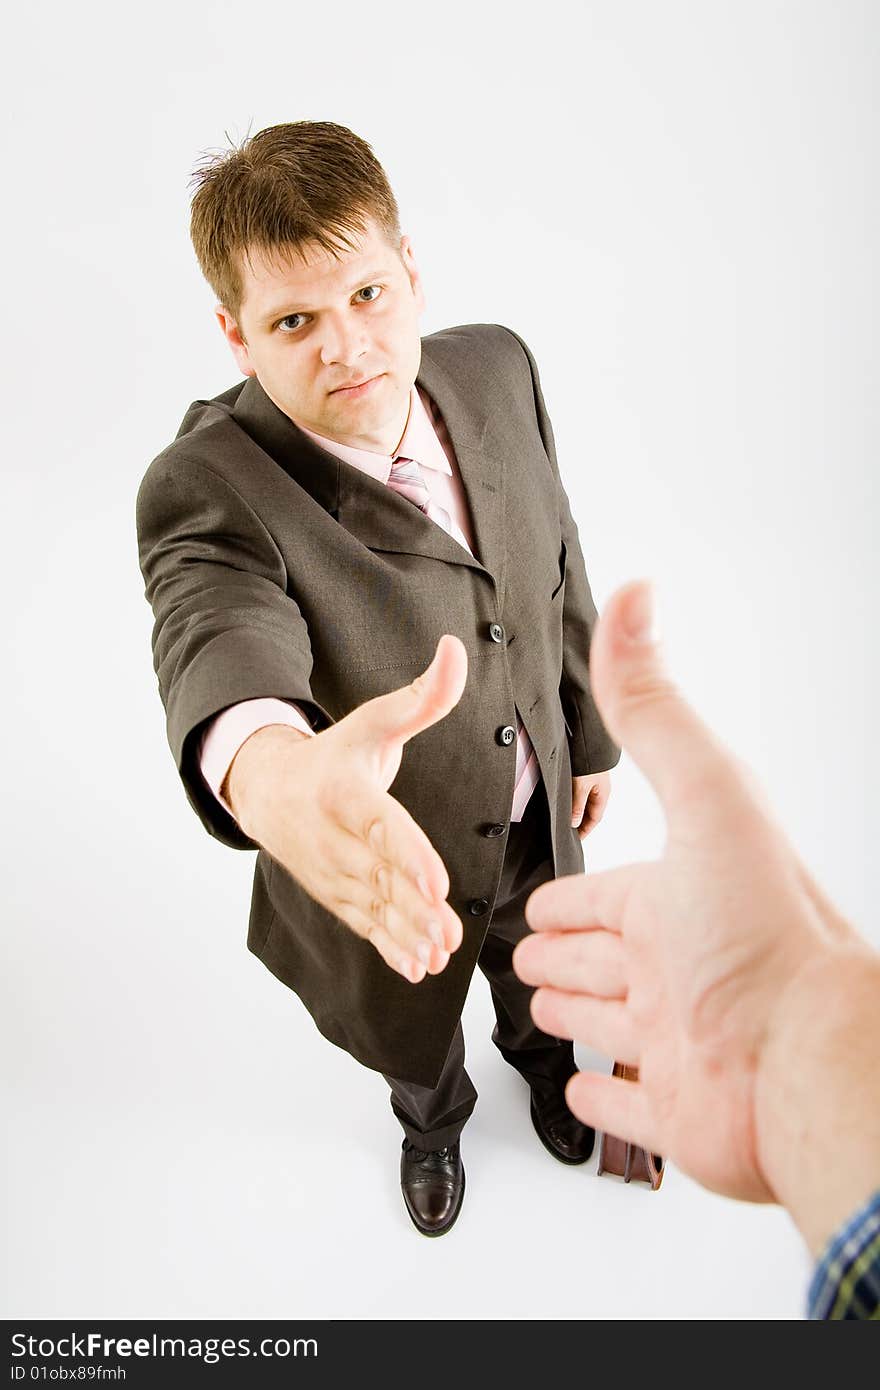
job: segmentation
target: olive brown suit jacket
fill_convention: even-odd
[[[153,654],[172,752],[190,802],[209,833],[234,848],[257,850],[247,944],[270,971],[299,995],[322,1033],[370,1068],[429,1087],[436,1084],[463,1006],[499,886],[514,787],[516,740],[509,741],[517,709],[534,746],[549,804],[555,876],[583,870],[581,841],[571,826],[571,776],[607,770],[619,757],[591,698],[588,657],[596,613],[533,356],[519,336],[499,325],[472,323],[425,336],[417,380],[439,408],[454,448],[476,535],[477,559],[407,499],[317,445],[276,406],[253,377],[189,407],[175,440],[152,461],[138,490],[137,515],[140,564],[154,617]],[[446,717],[405,744],[399,772],[389,789],[424,831],[448,868],[450,904],[464,922],[464,941],[443,972],[414,986],[388,967],[372,946],[309,896],[296,880],[245,836],[208,788],[198,768],[197,748],[205,722],[235,702],[266,695],[296,701],[319,732],[371,698],[407,684],[426,668],[444,631],[458,635],[468,652],[468,679],[460,702]]]

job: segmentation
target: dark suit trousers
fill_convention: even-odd
[[[530,892],[553,875],[548,802],[543,782],[539,782],[529,799],[521,822],[509,822],[500,886],[489,928],[477,961],[489,982],[496,1019],[492,1040],[506,1061],[538,1092],[557,1101],[560,1114],[567,1112],[561,1093],[568,1078],[577,1070],[572,1043],[549,1036],[536,1027],[528,1010],[533,988],[522,983],[513,971],[511,960],[514,945],[530,931],[523,914]],[[391,1089],[391,1106],[411,1143],[424,1150],[438,1149],[456,1141],[477,1100],[477,1093],[464,1066],[465,1051],[463,1029],[459,1020],[439,1081],[432,1089],[385,1075]]]

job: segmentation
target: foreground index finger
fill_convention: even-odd
[[[625,1001],[600,998],[541,985],[535,991],[530,1000],[530,1011],[533,1020],[541,1030],[555,1037],[582,1043],[625,1064],[638,1066],[640,1059],[639,1042],[630,1009]]]
[[[632,865],[587,875],[579,874],[565,876],[543,883],[531,893],[525,905],[525,919],[533,931],[580,929],[599,926],[611,931],[620,931],[626,899],[642,866]]]
[[[524,983],[608,998],[625,998],[628,992],[628,969],[623,939],[620,934],[606,931],[602,928],[589,928],[581,931],[533,933],[520,940],[513,951],[512,962],[515,972]]]

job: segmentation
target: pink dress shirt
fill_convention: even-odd
[[[475,542],[466,497],[449,435],[439,412],[428,394],[413,383],[407,425],[397,448],[391,456],[345,445],[298,426],[326,450],[387,485],[393,459],[400,455],[417,460],[432,500],[444,507],[450,518],[449,533],[476,559]],[[218,714],[206,727],[200,742],[199,756],[201,772],[217,798],[232,815],[230,804],[219,792],[237,751],[252,733],[271,724],[286,724],[314,737],[314,732],[296,704],[271,697],[243,701]],[[540,777],[537,757],[517,711],[516,716],[517,739],[515,787],[510,819],[518,822]]]

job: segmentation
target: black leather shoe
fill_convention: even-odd
[[[595,1140],[595,1130],[579,1121],[566,1107],[563,1094],[549,1101],[540,1097],[533,1091],[531,1095],[530,1112],[534,1127],[541,1141],[551,1154],[560,1161],[569,1164],[582,1164],[589,1159],[593,1151]]]
[[[407,1210],[418,1231],[427,1236],[438,1236],[451,1229],[461,1209],[465,1185],[465,1174],[461,1159],[458,1141],[439,1150],[427,1152],[416,1148],[405,1138],[402,1145],[400,1170],[402,1192]]]

